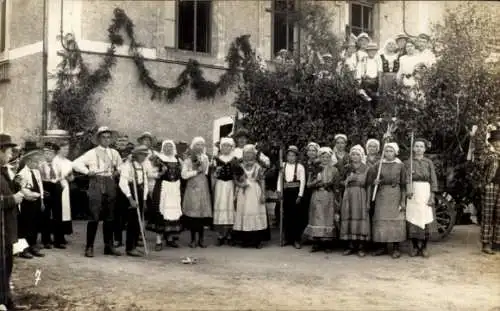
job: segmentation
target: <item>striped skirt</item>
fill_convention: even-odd
[[[487,185],[486,184],[482,199],[482,211],[481,234],[481,242],[484,243],[500,244],[500,185],[491,183]]]

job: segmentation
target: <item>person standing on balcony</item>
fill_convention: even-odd
[[[398,57],[401,57],[407,54],[406,51],[406,45],[409,40],[408,36],[404,34],[398,34],[395,39],[395,41],[398,47]]]
[[[358,64],[359,62],[357,57],[356,48],[356,37],[352,36],[348,41],[343,44],[343,50],[341,54],[341,59],[338,64],[337,68],[337,72],[342,75],[346,73],[352,74],[355,79]]]
[[[488,139],[489,144],[493,147],[485,162],[486,183],[482,198],[482,211],[481,232],[482,252],[486,254],[494,254],[493,247],[494,244],[500,244],[500,130],[494,130],[490,132],[490,136]]]
[[[197,247],[206,248],[204,241],[204,227],[212,225],[212,211],[211,198],[208,177],[209,167],[210,165],[208,156],[206,154],[205,140],[201,137],[195,137],[190,146],[190,156],[183,162],[181,174],[182,178],[187,180],[186,188],[184,194],[184,199],[182,203],[182,210],[185,226],[190,230],[191,240],[189,247],[193,248]],[[198,235],[198,239],[196,241],[196,235]]]
[[[399,70],[400,64],[399,56],[398,51],[398,46],[395,40],[389,38],[385,43],[380,55],[381,67],[380,88],[379,93],[384,94],[393,89],[396,83],[396,75]]]
[[[418,37],[416,42],[418,50],[420,51],[421,62],[425,64],[428,68],[432,67],[436,62],[436,57],[434,53],[431,48],[430,37],[426,34],[421,33]]]
[[[374,43],[369,43],[366,48],[366,51],[368,56],[362,64],[361,67],[361,88],[366,94],[370,100],[368,100],[374,102],[372,107],[374,114],[376,109],[376,104],[380,85],[380,81],[382,68],[380,58],[376,57],[378,49],[377,45]]]
[[[398,83],[404,87],[409,88],[413,87],[415,83],[414,74],[416,66],[421,62],[421,59],[413,41],[408,41],[406,45],[406,55],[400,57],[400,66],[396,76]]]
[[[88,192],[90,215],[90,219],[87,225],[87,238],[85,252],[85,257],[94,257],[94,246],[95,238],[98,228],[99,220],[103,218],[103,239],[105,247],[104,254],[107,255],[119,256],[122,254],[114,248],[113,241],[113,234],[116,198],[117,194],[117,184],[115,180],[119,175],[119,168],[122,164],[122,160],[119,153],[114,149],[110,148],[113,132],[110,128],[104,126],[99,128],[96,134],[96,138],[98,142],[98,146],[88,151],[73,162],[73,170],[89,176],[89,188]]]

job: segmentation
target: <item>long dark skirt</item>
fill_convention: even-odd
[[[298,198],[299,188],[290,188],[288,189],[284,189],[283,194],[283,206],[284,216],[283,214],[284,230],[285,240],[289,243],[298,242],[301,238],[303,232],[307,224],[304,224],[304,206],[303,201],[296,205],[297,196]]]
[[[242,245],[254,245],[258,244],[262,242],[267,242],[271,240],[271,232],[269,222],[269,217],[267,217],[268,226],[265,230],[251,231],[232,231],[231,236],[232,240]]]
[[[148,222],[147,229],[156,233],[161,234],[177,234],[182,230],[181,220],[166,220],[160,212],[160,202],[162,186],[162,180],[158,180],[155,184],[152,195],[148,199],[148,211]]]
[[[408,237],[409,239],[426,240],[426,241],[431,239],[435,233],[436,227],[436,214],[435,209],[433,206],[432,210],[434,218],[433,222],[426,225],[425,224],[425,229],[423,229],[411,223],[407,222],[407,231]]]

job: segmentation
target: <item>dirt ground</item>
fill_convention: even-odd
[[[13,278],[18,302],[30,310],[255,310],[484,310],[500,310],[500,254],[484,257],[479,251],[477,226],[456,226],[448,240],[430,244],[431,259],[409,258],[406,254],[397,261],[387,257],[343,257],[340,250],[331,254],[309,252],[309,247],[298,250],[289,247],[280,248],[275,241],[261,250],[210,246],[206,249],[190,249],[186,246],[187,233],[181,236],[182,248],[152,252],[148,258],[110,257],[102,255],[102,240],[99,236],[94,258],[83,258],[84,236],[84,223],[75,222],[75,233],[67,250],[45,250],[47,257],[29,260],[16,259]],[[186,266],[179,261],[185,256],[197,257],[199,263]],[[41,270],[41,280],[35,287],[35,272]],[[154,236],[148,233],[149,246],[154,246]]]

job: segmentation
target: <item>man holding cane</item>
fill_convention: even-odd
[[[135,257],[140,257],[141,255],[136,249],[139,233],[144,238],[144,229],[141,224],[143,220],[139,217],[142,213],[143,207],[148,194],[147,173],[144,167],[144,163],[148,155],[148,146],[142,145],[135,148],[132,152],[132,157],[123,164],[120,169],[121,173],[120,175],[119,186],[121,190],[128,199],[129,203],[129,208],[127,212],[126,250],[127,255]]]
[[[0,310],[10,310],[15,308],[11,295],[9,283],[13,266],[13,245],[17,240],[17,222],[18,206],[24,199],[29,200],[35,200],[39,197],[30,194],[29,191],[23,190],[15,192],[15,187],[9,176],[6,165],[12,157],[12,148],[16,146],[12,141],[10,136],[5,134],[0,134]]]

